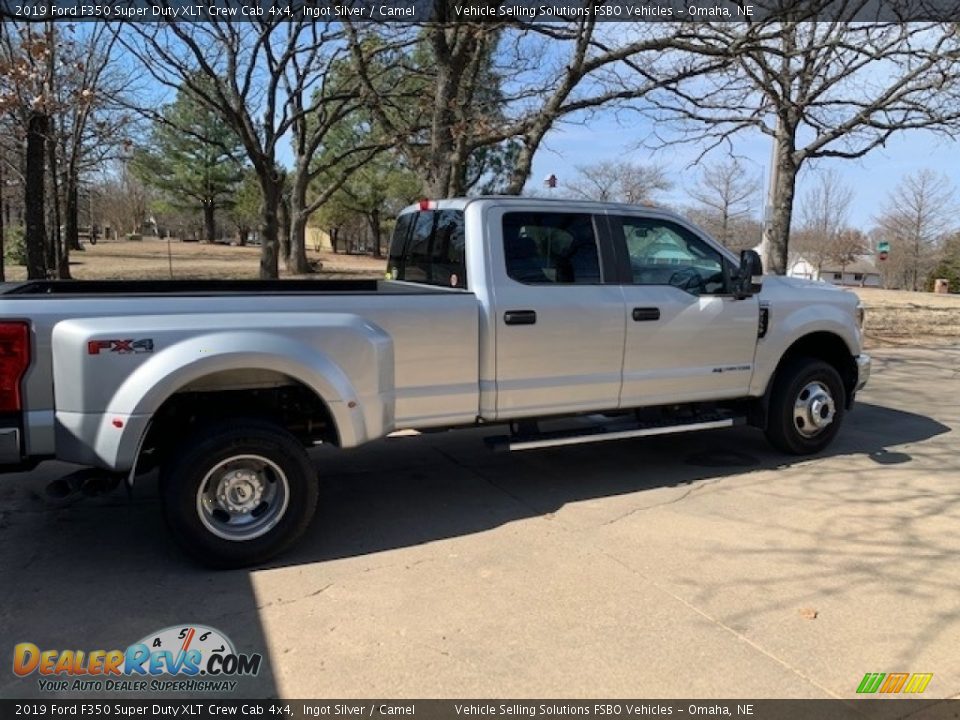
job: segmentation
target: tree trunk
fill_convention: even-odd
[[[380,214],[379,210],[375,210],[368,214],[368,220],[373,240],[373,256],[376,258],[382,258],[381,237],[381,229]]]
[[[330,231],[331,246],[334,254],[339,254],[339,227],[333,227]]]
[[[207,244],[214,244],[216,237],[215,210],[215,206],[213,202],[203,202],[204,231],[205,235],[204,239]]]
[[[25,158],[24,204],[25,212],[25,244],[28,279],[42,279],[46,277],[46,269],[44,259],[44,249],[46,242],[45,199],[46,180],[45,175],[45,151],[46,139],[49,128],[49,117],[45,114],[33,111],[28,118]]]
[[[262,196],[262,203],[260,224],[261,240],[261,252],[259,274],[260,279],[278,279],[278,253],[279,233],[278,210],[280,202],[281,185],[270,177],[260,176],[260,181]]]
[[[434,44],[436,67],[436,87],[434,95],[433,115],[431,119],[429,175],[426,185],[431,197],[438,198],[450,197],[453,172],[451,160],[454,141],[452,131],[452,126],[454,121],[453,110],[456,88],[453,75],[454,70],[450,65],[450,58],[441,36],[446,32],[442,26],[435,30]]]
[[[532,164],[533,158],[547,131],[553,123],[544,120],[524,138],[515,163],[511,171],[508,183],[504,191],[508,195],[520,195],[532,171]]]
[[[79,203],[77,183],[73,182],[70,176],[72,173],[68,172],[65,181],[64,234],[62,241],[62,250],[60,263],[58,269],[58,278],[63,279],[71,279],[69,261],[72,237],[79,244],[79,221],[78,217],[79,211]]]
[[[70,169],[66,175],[65,192],[66,203],[65,212],[65,250],[81,250],[79,239],[79,179],[74,169]],[[90,222],[92,231],[92,218]]]
[[[787,132],[781,132],[775,139],[775,161],[774,176],[771,186],[769,204],[772,210],[764,231],[764,244],[765,256],[763,260],[765,271],[779,275],[785,275],[788,267],[788,254],[790,230],[797,177],[799,167],[794,158],[794,136]]]
[[[305,167],[301,167],[299,163],[288,198],[288,253],[286,259],[286,268],[289,272],[297,274],[304,274],[312,272],[306,254],[306,231],[308,216],[306,209],[307,201],[308,173]]]
[[[278,203],[279,251],[279,257],[283,260],[285,267],[289,267],[290,251],[290,211],[288,198],[281,194]]]
[[[312,272],[306,256],[306,234],[307,216],[299,212],[294,214],[290,223],[289,250],[286,267],[289,272],[297,274],[306,274]]]
[[[5,282],[5,238],[6,216],[6,201],[4,195],[6,183],[3,164],[4,158],[0,155],[0,282]]]
[[[912,273],[912,279],[911,288],[915,293],[918,289],[918,280],[920,259],[921,253],[919,232],[915,235],[914,248],[914,253]]]
[[[62,221],[61,202],[57,150],[57,143],[48,137],[46,145],[51,194],[49,206],[51,225],[46,264],[48,276],[62,277],[63,272],[62,262],[63,258],[62,247]],[[51,129],[55,131],[55,123],[51,121]]]

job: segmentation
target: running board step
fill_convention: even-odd
[[[489,437],[484,440],[493,451],[516,451],[617,440],[630,438],[661,435],[732,427],[746,424],[746,416],[724,416],[717,414],[709,416],[702,416],[683,423],[654,422],[640,423],[635,422],[627,426],[621,422],[576,429],[532,434],[517,434]]]

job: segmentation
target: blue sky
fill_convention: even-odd
[[[542,189],[544,178],[554,173],[563,184],[576,174],[576,166],[607,160],[621,159],[643,164],[656,164],[665,168],[674,183],[674,189],[657,197],[658,202],[681,208],[693,202],[683,189],[696,181],[701,169],[692,165],[702,149],[692,145],[676,146],[664,151],[654,152],[641,146],[651,137],[651,120],[638,114],[599,109],[585,122],[562,122],[549,133],[534,158],[533,171],[527,187]],[[806,190],[813,184],[817,171],[833,169],[853,192],[849,221],[854,227],[869,231],[886,202],[889,194],[908,173],[929,169],[946,176],[954,189],[960,188],[960,143],[923,131],[912,131],[896,135],[883,147],[858,160],[822,160],[807,163],[801,173],[797,190],[795,212],[799,209]],[[758,181],[758,190],[753,205],[753,214],[760,219],[765,200],[767,172],[771,148],[770,139],[756,131],[746,131],[734,137],[733,151]],[[280,161],[288,165],[293,161],[288,142],[281,142],[278,151]],[[159,103],[172,101],[174,93],[152,84]],[[726,159],[726,151],[718,148],[705,158],[704,163]]]
[[[612,113],[598,113],[587,125],[571,124],[558,126],[545,139],[544,145],[535,156],[532,176],[528,184],[542,187],[544,178],[555,173],[561,183],[575,176],[575,167],[603,160],[623,159],[642,164],[656,164],[665,167],[675,184],[674,190],[657,197],[659,202],[679,207],[692,203],[683,188],[696,181],[700,170],[690,166],[701,150],[695,146],[675,147],[655,153],[638,146],[650,133],[649,121],[632,123],[618,122]],[[947,176],[955,189],[960,186],[960,143],[921,130],[897,134],[883,147],[858,160],[821,160],[803,165],[798,186],[796,210],[817,171],[834,169],[854,193],[850,214],[850,224],[865,230],[869,229],[891,192],[906,174],[927,168]],[[765,180],[771,149],[770,139],[756,131],[747,131],[735,138],[732,149],[754,175]],[[765,196],[758,192],[754,205],[755,215],[760,218]],[[727,152],[719,149],[705,158],[705,162],[724,160]]]

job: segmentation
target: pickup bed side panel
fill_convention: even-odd
[[[392,431],[394,424],[394,363],[392,342],[385,332],[354,315],[329,313],[315,315],[290,314],[151,316],[65,320],[54,327],[53,340],[57,456],[65,460],[120,470],[130,469],[149,420],[165,400],[187,384],[224,370],[261,369],[282,373],[312,389],[325,402],[334,417],[342,446],[353,446]],[[113,352],[108,348],[111,338],[149,342],[153,352]]]
[[[53,327],[67,321],[113,318],[111,327],[98,338],[119,340],[156,338],[157,322],[164,321],[168,330],[180,330],[179,340],[225,329],[223,317],[236,316],[231,329],[271,330],[286,326],[284,333],[313,347],[312,327],[325,324],[324,316],[347,315],[363,319],[359,322],[387,335],[392,344],[392,365],[380,369],[391,374],[395,403],[393,414],[396,428],[448,426],[475,422],[478,412],[478,302],[472,293],[457,289],[428,287],[380,280],[378,292],[257,292],[197,295],[171,293],[121,295],[99,294],[66,296],[25,295],[0,297],[0,316],[30,320],[33,336],[32,363],[22,383],[24,399],[24,449],[27,456],[62,455],[55,441],[55,412],[54,369],[57,365],[57,392],[66,392],[69,387],[97,392],[111,390],[107,397],[86,395],[66,412],[101,412],[131,371],[150,358],[150,354],[130,354],[115,370],[107,370],[108,363],[100,362],[89,383],[72,367],[89,355],[87,347],[76,346],[67,354],[52,347]],[[334,351],[328,336],[320,344],[320,350],[328,355]],[[349,359],[339,366],[352,378],[354,363]],[[255,349],[276,355],[267,345]],[[157,343],[153,354],[161,352],[161,343]],[[282,321],[286,314],[298,319]],[[146,324],[138,318],[152,318]]]

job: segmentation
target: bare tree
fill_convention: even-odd
[[[812,264],[816,271],[816,278],[819,280],[824,264],[834,260],[835,242],[840,232],[847,226],[850,208],[853,198],[853,193],[850,187],[844,184],[836,171],[817,172],[814,183],[804,196],[801,203],[799,215],[799,228],[795,234],[794,249],[808,262]]]
[[[592,109],[642,98],[653,89],[721,66],[727,49],[706,48],[704,55],[664,50],[700,47],[685,25],[641,22],[631,27],[630,35],[602,32],[594,18],[562,23],[488,23],[457,19],[455,4],[437,1],[433,6],[433,21],[425,24],[346,25],[357,72],[363,80],[366,104],[387,136],[394,138],[409,167],[422,174],[428,194],[437,198],[466,194],[471,159],[476,153],[512,140],[518,144],[504,192],[519,195],[530,173],[532,160],[543,139],[558,121],[588,118]],[[387,65],[403,72],[405,80],[384,85],[370,76]]]
[[[120,148],[130,119],[115,113],[110,99],[128,85],[128,80],[107,73],[117,28],[105,23],[87,24],[81,32],[75,25],[46,22],[41,29],[34,23],[8,21],[0,32],[0,108],[6,112],[14,139],[24,138],[25,170],[31,181],[25,183],[25,203],[30,209],[28,240],[28,277],[42,277],[54,272],[59,278],[69,278],[69,250],[78,248],[79,187],[81,176]]]
[[[895,133],[919,129],[951,132],[960,118],[960,71],[960,29],[956,24],[909,22],[849,22],[870,7],[867,0],[815,0],[809,3],[793,4],[749,24],[718,22],[699,25],[700,43],[718,51],[727,48],[734,59],[723,71],[670,86],[671,93],[658,99],[658,119],[684,122],[680,135],[660,138],[659,144],[694,141],[705,145],[704,153],[719,145],[728,145],[734,133],[756,129],[770,137],[775,146],[765,231],[766,267],[782,275],[787,269],[789,240],[797,175],[804,163],[813,158],[858,158],[883,145]],[[825,10],[831,11],[831,21],[813,22]]]
[[[290,265],[295,272],[307,272],[304,231],[308,214],[336,191],[349,174],[383,146],[346,149],[336,172],[328,172],[326,187],[313,187],[313,201],[307,205],[306,187],[321,173],[311,163],[327,132],[355,107],[360,95],[352,81],[331,86],[326,83],[344,52],[339,24],[292,18],[281,13],[251,18],[210,18],[201,23],[186,23],[167,18],[164,22],[130,25],[130,36],[122,41],[155,81],[170,89],[184,88],[224,119],[240,138],[259,181],[262,201],[260,227],[262,239],[260,277],[277,278],[281,228],[280,215],[285,191],[289,191]],[[279,163],[278,148],[289,136],[293,138],[294,166],[289,179]],[[161,119],[145,104],[138,109],[157,120]]]
[[[105,167],[91,188],[91,196],[90,200],[95,216],[104,220],[111,230],[118,237],[128,234],[138,234],[147,219],[152,198],[149,190],[131,170],[128,162],[120,160]]]
[[[574,178],[560,187],[568,195],[575,198],[614,202],[635,203],[650,203],[655,195],[659,192],[667,191],[673,186],[664,169],[658,166],[646,166],[626,161],[606,160],[588,165],[577,166]]]
[[[762,224],[758,219],[749,215],[736,217],[728,221],[726,230],[727,240],[723,244],[732,251],[737,252],[747,249],[754,249],[760,245],[762,238]],[[719,239],[724,232],[722,220],[717,213],[702,206],[683,209],[686,216],[713,237]]]
[[[0,110],[10,114],[22,130],[24,139],[23,180],[26,259],[28,279],[41,279],[47,277],[47,180],[46,176],[47,144],[51,131],[51,113],[53,109],[53,99],[49,88],[52,81],[50,70],[54,39],[51,23],[45,23],[38,28],[30,24],[18,25],[6,20],[0,27]]]
[[[845,272],[847,266],[856,261],[868,251],[869,243],[865,234],[859,230],[852,228],[844,228],[833,235],[830,245],[830,259],[840,267],[841,273]]]
[[[757,178],[747,173],[740,161],[734,160],[707,165],[703,168],[698,183],[688,190],[688,194],[700,205],[698,215],[702,219],[707,219],[711,233],[727,247],[736,244],[738,232],[743,230],[737,227],[739,220],[748,218],[751,211],[751,201],[757,196],[758,184]]]
[[[119,27],[105,23],[87,24],[85,34],[67,40],[64,53],[69,55],[61,65],[70,68],[71,73],[63,73],[57,127],[57,140],[62,169],[61,185],[64,204],[64,249],[62,264],[68,263],[70,250],[80,249],[79,236],[79,199],[81,180],[85,174],[98,171],[105,162],[122,157],[130,148],[132,117],[119,106],[131,86],[132,77],[118,69],[112,62]],[[68,275],[68,269],[61,269],[61,276]]]
[[[940,245],[951,232],[956,230],[956,207],[953,188],[947,177],[927,169],[906,176],[889,196],[885,208],[877,220],[881,235],[891,243],[891,260],[902,263],[904,281],[915,291],[923,288],[927,276],[935,264]]]

